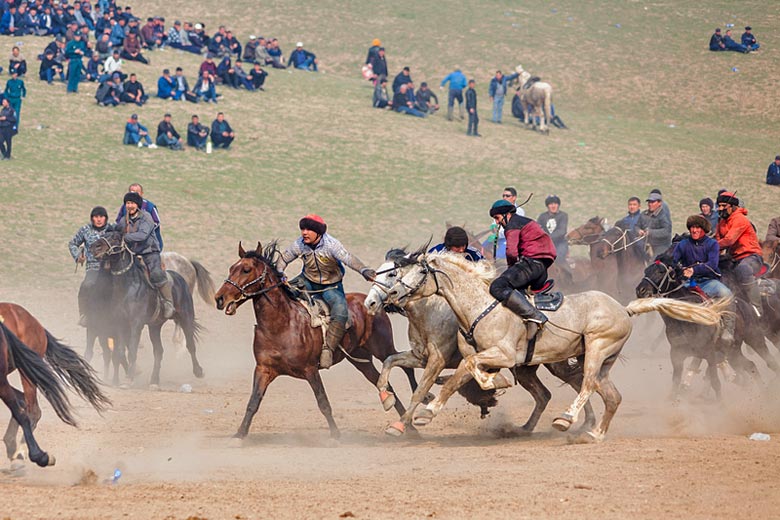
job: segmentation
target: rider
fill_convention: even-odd
[[[429,253],[445,251],[462,254],[467,259],[471,261],[476,262],[484,259],[480,251],[468,245],[469,241],[468,235],[464,229],[457,226],[452,226],[445,232],[444,242],[430,248]]]
[[[547,279],[547,270],[556,259],[556,251],[551,238],[539,225],[536,221],[526,217],[517,215],[515,205],[505,199],[494,202],[489,212],[497,224],[504,229],[507,242],[506,252],[508,269],[490,284],[490,294],[526,321],[536,326],[529,327],[528,338],[534,337],[539,328],[547,321],[547,317],[528,302],[522,291],[529,286],[535,289],[541,288]]]
[[[343,264],[358,272],[368,281],[373,281],[376,277],[376,271],[365,266],[356,256],[349,253],[339,241],[327,233],[327,225],[319,215],[308,214],[299,221],[301,236],[283,252],[277,266],[282,273],[288,264],[301,256],[303,260],[302,279],[307,291],[324,300],[329,307],[331,320],[320,357],[320,368],[328,369],[332,364],[333,353],[345,335],[348,316],[348,306],[342,282],[345,272]]]
[[[676,244],[673,253],[673,261],[684,266],[683,275],[698,285],[704,293],[713,298],[731,298],[733,295],[730,289],[719,280],[721,274],[719,268],[719,247],[717,241],[709,235],[711,229],[709,220],[701,215],[691,215],[685,223],[691,235],[683,239]],[[728,312],[723,315],[723,329],[721,333],[721,340],[729,343],[734,340],[735,312]]]
[[[117,224],[117,228],[124,233],[124,240],[133,254],[141,256],[149,272],[150,281],[157,289],[162,297],[163,305],[163,315],[165,319],[172,319],[174,312],[172,290],[169,280],[161,268],[160,249],[158,241],[154,233],[156,225],[151,215],[146,211],[141,209],[143,202],[141,195],[131,191],[126,194],[123,199],[126,210],[126,215],[120,218]]]
[[[78,294],[78,306],[80,315],[79,326],[86,326],[86,305],[97,285],[101,267],[101,262],[93,256],[90,250],[90,246],[101,238],[105,232],[109,230],[107,223],[108,214],[105,208],[101,206],[96,206],[91,210],[90,222],[79,229],[68,244],[70,253],[77,264],[86,264],[86,273]],[[81,248],[82,244],[84,248],[82,252]]]
[[[161,225],[158,210],[155,204],[151,201],[143,197],[144,193],[142,185],[138,183],[134,183],[129,186],[128,191],[137,193],[143,198],[143,202],[141,209],[147,212],[151,215],[153,220],[156,225],[155,234],[159,244],[160,251],[163,251],[164,245],[161,233]],[[119,210],[116,219],[117,223],[125,214],[125,207],[123,204]]]
[[[758,285],[755,276],[761,270],[763,263],[761,255],[762,251],[754,228],[747,216],[747,209],[739,207],[740,201],[730,192],[722,192],[717,199],[718,212],[720,219],[715,237],[722,251],[726,250],[730,253],[733,260],[737,262],[735,273],[737,280],[745,293],[757,316],[761,318],[762,301]]]

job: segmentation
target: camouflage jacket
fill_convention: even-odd
[[[277,268],[283,272],[287,265],[299,257],[303,259],[303,274],[311,282],[326,285],[338,283],[342,280],[345,271],[343,265],[347,266],[358,272],[367,267],[356,257],[348,252],[340,242],[325,232],[314,248],[304,243],[301,236],[283,252]]]
[[[93,256],[90,250],[90,246],[101,238],[106,231],[110,230],[110,226],[106,225],[101,229],[96,229],[92,224],[87,224],[80,228],[69,242],[68,245],[70,253],[74,260],[77,260],[80,254],[80,246],[84,246],[86,261],[86,270],[88,271],[100,269],[101,262]]]

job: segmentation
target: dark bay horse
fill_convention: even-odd
[[[32,435],[41,416],[37,398],[37,389],[42,392],[62,421],[76,427],[76,421],[72,414],[71,405],[65,392],[65,384],[90,403],[99,413],[112,403],[102,392],[89,364],[74,351],[57,340],[25,309],[15,304],[0,302],[0,397],[10,409],[12,416],[3,439],[6,446],[7,457],[12,460],[21,455],[17,448],[17,432],[21,424],[30,460],[41,466],[54,465],[55,458],[42,450]],[[7,375],[16,369],[20,371],[23,392],[18,391],[7,382]]]
[[[112,279],[111,275],[108,271],[101,269],[96,285],[91,295],[87,300],[85,312],[86,320],[86,334],[87,342],[84,357],[88,362],[92,362],[95,341],[97,340],[102,349],[104,366],[103,379],[108,380],[111,362],[114,357],[112,353],[115,330],[111,309]],[[116,353],[119,358],[115,361],[124,368],[125,374],[130,373],[126,356]]]
[[[130,378],[135,377],[138,346],[143,328],[147,325],[154,352],[154,366],[150,382],[154,386],[159,385],[163,347],[161,337],[161,329],[166,320],[161,314],[158,292],[149,282],[144,268],[126,246],[121,232],[112,231],[104,234],[101,239],[92,244],[91,250],[96,259],[108,258],[113,279],[110,302],[111,322],[114,328],[115,345],[113,353],[114,371],[113,384],[119,384],[118,370],[126,354],[129,364],[128,371]],[[184,279],[176,272],[168,271],[172,284],[173,301],[175,310],[173,320],[184,332],[187,350],[190,354],[194,375],[201,379],[204,374],[196,355],[196,343],[200,327],[195,317],[192,295]]]
[[[645,237],[632,230],[623,229],[617,225],[601,233],[599,240],[590,246],[591,256],[606,260],[611,254],[615,256],[617,271],[616,287],[618,292],[616,298],[620,301],[627,301],[633,298],[636,284],[641,278],[647,262],[647,256],[645,252]]]
[[[618,294],[617,258],[611,255],[600,256],[595,246],[600,243],[605,229],[605,220],[596,216],[587,221],[582,225],[569,232],[566,237],[569,245],[584,245],[589,247],[590,268],[585,277],[576,284],[575,291],[580,292],[590,290],[598,290],[613,296]]]
[[[323,342],[322,329],[311,327],[311,317],[301,304],[291,297],[276,267],[278,251],[275,241],[263,248],[259,241],[255,251],[245,251],[239,242],[239,260],[230,267],[228,277],[215,295],[216,307],[229,315],[234,315],[238,307],[247,301],[252,301],[256,320],[253,349],[256,365],[253,378],[253,387],[244,418],[235,436],[242,439],[247,436],[252,420],[258,409],[268,387],[280,374],[307,380],[315,395],[319,409],[326,418],[332,438],[338,438],[340,434],[332,415],[332,410],[319,373],[318,362]],[[380,375],[371,361],[372,355],[382,361],[398,352],[394,348],[391,322],[383,311],[374,316],[368,315],[363,305],[366,294],[348,293],[347,297],[351,326],[344,338],[341,349],[334,351],[334,365],[346,357],[375,387]],[[406,371],[413,390],[417,387],[412,368]],[[406,411],[398,400],[394,407],[401,416]]]
[[[761,242],[763,260],[769,267],[765,276],[768,278],[780,279],[780,241],[774,240],[766,240]]]

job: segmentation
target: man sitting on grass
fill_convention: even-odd
[[[157,148],[157,145],[153,143],[148,133],[148,129],[139,123],[137,114],[133,114],[126,124],[125,131],[123,140],[123,144],[128,145],[136,145],[140,148],[146,146],[149,148]]]
[[[205,151],[209,133],[209,129],[204,125],[200,124],[198,115],[193,115],[191,121],[188,125],[187,132],[187,145],[193,147],[200,151]]]
[[[235,137],[235,135],[229,123],[225,120],[223,112],[219,112],[216,119],[212,122],[211,129],[211,138],[215,148],[220,148],[229,149],[229,148]]]

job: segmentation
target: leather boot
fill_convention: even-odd
[[[454,120],[453,119],[453,113],[454,107],[452,106],[448,106],[447,116],[447,120],[450,121]]]
[[[345,334],[346,330],[345,325],[339,322],[331,322],[328,328],[324,345],[320,357],[320,361],[319,365],[321,369],[329,369],[333,363],[333,353],[339,346]]]
[[[752,306],[755,313],[758,318],[762,317],[763,304],[762,301],[759,287],[757,282],[754,282],[744,287],[747,294],[749,302]]]
[[[728,312],[722,316],[721,320],[722,326],[720,336],[720,340],[725,343],[729,345],[735,341],[734,334],[736,319],[736,315],[732,312]],[[728,309],[731,311],[735,311],[737,309]]]
[[[175,310],[173,302],[172,289],[169,281],[157,288],[162,298],[162,309],[164,319],[169,319],[173,318]]]
[[[520,291],[514,290],[510,295],[503,303],[507,308],[517,314],[526,322],[528,331],[528,339],[535,337],[541,327],[548,321],[547,317],[532,305]]]

